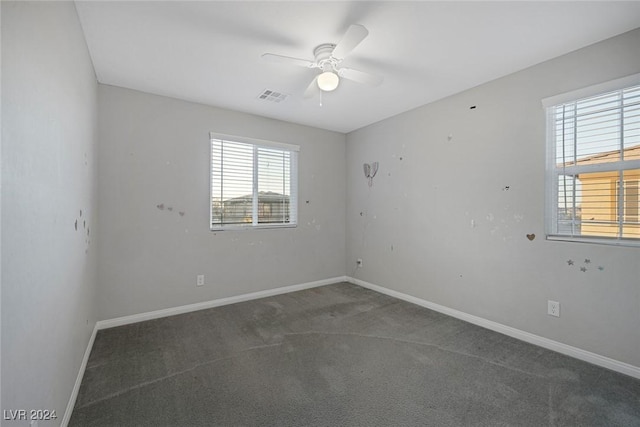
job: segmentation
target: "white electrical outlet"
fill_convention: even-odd
[[[548,300],[548,315],[554,316],[556,317],[560,317],[560,303],[556,301],[554,301]]]
[[[363,263],[362,259],[357,259],[356,263],[357,267],[357,268],[361,268],[363,264]]]
[[[205,282],[205,276],[203,275],[198,275],[197,278],[196,286],[203,286]]]

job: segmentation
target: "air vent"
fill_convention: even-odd
[[[285,94],[279,92],[266,89],[258,96],[259,99],[272,102],[279,103],[283,102],[287,99],[289,95]]]

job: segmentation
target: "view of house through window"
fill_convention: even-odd
[[[582,99],[551,106],[548,111],[550,124],[550,152],[555,155],[549,168],[551,183],[551,203],[549,215],[549,235],[579,237],[603,238],[607,240],[619,240],[640,241],[640,185],[640,84]]]
[[[295,226],[297,221],[297,161],[298,147],[234,137],[228,139],[217,137],[212,133],[211,142],[211,229],[219,229],[239,227],[264,227]]]

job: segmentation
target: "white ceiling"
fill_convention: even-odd
[[[630,30],[640,26],[640,2],[483,2],[368,2],[195,1],[141,1],[76,1],[77,8],[99,82],[346,133],[375,122]],[[324,95],[322,107],[317,99],[303,99],[302,94],[318,71],[288,65],[265,62],[260,56],[266,52],[313,60],[313,48],[322,43],[336,43],[352,23],[363,24],[370,34],[344,61],[343,66],[385,76],[382,85],[372,88],[343,79],[336,91]],[[275,103],[257,99],[266,88],[291,95],[285,102]]]

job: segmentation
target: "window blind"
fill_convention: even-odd
[[[239,137],[227,138],[218,137],[212,134],[211,143],[211,230],[231,228],[254,227],[272,227],[293,226],[297,225],[297,165],[298,147],[264,141],[257,141]]]
[[[548,107],[548,121],[550,129],[551,176],[550,225],[549,235],[577,237],[586,237],[605,240],[628,241],[640,241],[639,195],[640,165],[640,85],[636,85]]]

